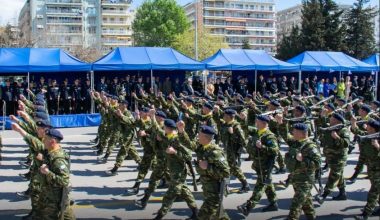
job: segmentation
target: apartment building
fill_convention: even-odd
[[[252,49],[263,50],[273,54],[275,52],[276,44],[276,17],[274,0],[227,0],[223,1],[217,0],[199,0],[186,4],[184,7],[186,14],[193,26],[195,26],[195,21],[201,27],[209,29],[211,34],[216,35],[223,36],[231,48],[241,48],[244,41],[248,41]]]

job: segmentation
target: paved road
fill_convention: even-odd
[[[133,186],[137,173],[135,161],[126,161],[117,176],[111,177],[104,176],[104,171],[112,168],[117,151],[113,153],[107,164],[97,164],[95,155],[88,140],[95,138],[96,127],[85,128],[61,129],[65,137],[62,145],[68,150],[71,145],[72,174],[71,179],[73,187],[72,197],[77,201],[74,208],[77,218],[84,219],[152,219],[160,207],[162,198],[166,190],[159,190],[154,194],[145,210],[139,210],[134,204],[135,199],[142,196],[124,196],[125,188]],[[0,219],[18,219],[27,213],[30,208],[30,201],[20,200],[15,193],[27,189],[28,182],[22,180],[17,174],[28,172],[19,166],[18,162],[26,156],[26,146],[20,135],[12,131],[6,131],[2,134],[4,147],[4,159],[0,167]],[[333,220],[346,219],[353,219],[353,215],[361,213],[362,206],[364,207],[370,185],[368,180],[361,178],[354,184],[347,187],[349,200],[341,202],[332,201],[331,198],[320,207],[316,203],[318,219],[329,219]],[[288,209],[294,192],[290,186],[287,190],[277,185],[277,195],[279,199],[279,211],[270,213],[261,213],[260,211],[268,202],[265,197],[253,211],[247,219],[284,219],[288,213]],[[232,219],[244,219],[244,216],[237,212],[236,207],[246,201],[250,197],[251,192],[244,194],[231,194],[225,200],[224,205]],[[185,219],[191,214],[184,202],[176,202],[173,206],[171,211],[165,219]],[[346,177],[351,176],[359,153],[355,151],[349,158],[348,165],[344,172]],[[250,162],[243,162],[242,166],[252,188],[256,177],[250,167]],[[194,192],[198,205],[202,205],[202,196],[200,192]],[[274,183],[286,179],[286,175],[274,175]],[[236,180],[232,180],[232,187],[240,187]],[[148,182],[146,181],[142,184],[142,188],[147,187]],[[322,180],[326,183],[326,174]],[[379,217],[374,217],[373,219],[379,219]],[[141,189],[140,194],[144,193]]]

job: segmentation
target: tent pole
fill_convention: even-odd
[[[27,86],[29,90],[30,88],[30,72],[28,72],[27,75]],[[28,92],[28,99],[30,99],[30,95]]]
[[[255,70],[255,85],[254,89],[256,90],[254,90],[256,94],[257,90],[257,70]]]
[[[154,90],[153,85],[154,85],[153,82],[153,71],[151,68],[151,89],[154,93],[154,91],[153,88]]]
[[[94,71],[90,71],[90,78],[91,86],[90,84],[91,88],[91,91],[94,91]],[[94,99],[91,99],[91,112],[89,113],[94,114],[95,110],[95,106]]]
[[[207,80],[208,72],[209,71],[205,70],[203,72],[204,88],[204,94],[207,95]]]
[[[302,70],[299,71],[298,82],[298,89],[301,94],[301,80]]]
[[[379,72],[377,71],[374,73],[376,74],[375,77],[375,100],[377,100],[378,96],[378,76]]]

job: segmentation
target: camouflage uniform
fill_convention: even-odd
[[[277,156],[279,149],[276,136],[267,128],[261,131],[254,127],[249,127],[250,143],[247,147],[248,152],[253,160],[252,169],[256,171],[257,176],[257,180],[252,195],[246,204],[247,212],[248,212],[258,204],[264,191],[269,201],[272,206],[276,205],[277,200],[276,195],[275,188],[271,181],[271,171],[274,165],[276,156]],[[262,144],[262,148],[260,149],[256,147],[256,142],[260,140]],[[266,181],[269,180],[269,182]]]
[[[290,209],[288,217],[289,220],[298,220],[301,214],[301,210],[303,210],[308,220],[314,220],[316,217],[312,199],[311,191],[314,183],[316,170],[320,167],[321,160],[321,156],[318,151],[316,144],[309,139],[301,141],[296,141],[287,136],[287,142],[289,146],[289,152],[285,156],[285,161],[287,168],[292,176],[291,181],[295,192]],[[299,162],[296,158],[297,153],[301,153],[303,157],[303,161]]]
[[[208,165],[206,170],[201,169],[197,163],[196,165],[196,169],[200,176],[200,180],[202,184],[203,193],[204,201],[199,211],[198,216],[198,220],[221,219],[229,219],[228,215],[222,207],[222,216],[218,216],[218,210],[222,204],[220,204],[220,185],[223,179],[229,177],[229,167],[224,155],[223,149],[222,149],[217,145],[211,142],[209,145],[203,146],[196,143],[196,141],[191,141],[186,133],[183,134],[179,134],[179,138],[183,143],[187,143],[186,146],[191,146],[195,152],[198,160],[207,161]]]
[[[65,202],[65,209],[61,214],[60,206],[62,198],[62,195],[66,189],[70,187],[70,164],[68,156],[62,148],[57,150],[48,152],[48,155],[46,159],[46,163],[48,166],[50,171],[45,177],[45,183],[40,187],[44,189],[45,193],[41,194],[44,205],[41,211],[41,215],[40,219],[54,220],[59,219],[60,215],[63,215],[63,219],[68,220],[76,219],[75,218],[73,211],[69,204],[70,202],[68,198]]]
[[[191,161],[192,158],[191,151],[182,145],[177,135],[167,135],[163,141],[163,145],[166,149],[169,146],[171,146],[177,151],[175,155],[166,154],[167,164],[170,176],[170,180],[169,187],[163,198],[162,205],[158,212],[158,216],[165,216],[171,207],[174,202],[178,197],[184,199],[188,206],[191,210],[198,209],[193,195],[189,188],[186,185],[187,170],[186,165],[186,161]]]
[[[220,134],[221,142],[225,151],[227,152],[227,159],[231,174],[239,179],[239,181],[243,183],[243,187],[248,185],[245,177],[240,167],[240,155],[243,147],[246,147],[245,141],[244,134],[243,130],[241,128],[239,122],[233,121],[229,123],[223,123],[220,130]],[[233,134],[229,134],[228,130],[231,126],[233,130]]]

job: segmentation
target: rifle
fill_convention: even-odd
[[[219,205],[218,209],[217,214],[218,219],[221,219],[224,213],[222,212],[224,212],[223,203],[224,197],[226,196],[225,194],[228,180],[226,179],[228,178],[224,178],[220,181],[219,192]]]
[[[322,131],[334,131],[339,130],[345,127],[345,125],[343,124],[338,124],[333,126],[322,128],[319,129]]]
[[[285,121],[294,122],[302,122],[306,120],[311,120],[318,119],[318,117],[306,116],[307,117],[303,116],[302,117],[290,118],[286,118],[282,119]]]
[[[196,182],[196,178],[194,169],[192,165],[192,162],[190,161],[186,161],[186,165],[187,165],[191,174],[193,182],[193,187],[194,191],[198,191],[197,185]]]
[[[369,140],[375,139],[379,139],[380,137],[380,132],[375,133],[362,136],[358,136],[358,141]]]
[[[283,112],[283,110],[281,109],[276,109],[278,110],[270,111],[260,114],[264,116],[268,115],[279,114]]]
[[[59,115],[60,105],[60,96],[58,96],[57,105],[57,110],[56,115]]]
[[[358,99],[355,99],[350,102],[343,105],[339,108],[338,108],[332,112],[334,112],[341,111],[345,109],[348,105],[351,105],[361,100],[357,98]]]
[[[69,186],[65,187],[62,188],[62,193],[61,198],[60,205],[59,220],[63,220],[64,218],[64,213],[67,207],[67,205],[69,202],[69,192],[71,191],[71,187]]]
[[[266,167],[267,169],[266,177],[264,181],[264,184],[271,184],[272,182],[272,172],[274,168],[276,157],[275,155],[273,156],[269,158],[268,158]]]
[[[311,106],[310,105],[310,109],[316,108],[321,104],[334,98],[334,96],[332,95],[316,103]]]

